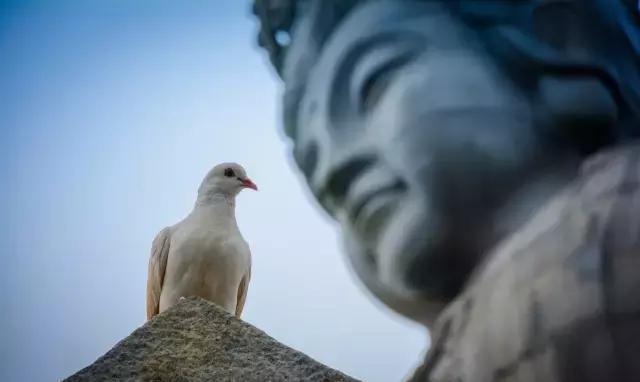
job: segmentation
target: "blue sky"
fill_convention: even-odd
[[[333,367],[367,381],[401,380],[418,362],[428,340],[425,331],[374,302],[354,278],[343,257],[337,228],[316,205],[290,160],[288,143],[283,137],[279,120],[280,83],[255,45],[255,25],[248,2],[238,0],[164,1],[105,0],[101,1],[0,1],[0,227],[0,290],[5,291],[0,306],[0,381],[48,381],[62,378],[92,362],[144,322],[146,270],[151,240],[160,229],[183,218],[192,208],[198,184],[211,166],[223,161],[241,162],[261,189],[258,193],[245,192],[238,197],[238,223],[253,252],[253,277],[243,318],[277,339]]]

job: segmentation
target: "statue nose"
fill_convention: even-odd
[[[299,167],[302,171],[307,179],[307,180],[311,181],[316,170],[318,163],[318,145],[314,142],[309,142],[306,148],[300,151],[298,155],[295,155],[296,161]]]
[[[375,161],[375,155],[351,145],[343,150],[335,150],[335,147],[322,147],[314,138],[305,142],[298,140],[294,154],[296,163],[305,176],[312,190],[322,205],[330,212],[342,205],[352,182],[365,172]]]
[[[351,184],[363,174],[374,162],[373,156],[367,155],[353,156],[333,165],[326,174],[325,178],[321,180],[322,184],[318,195],[321,200],[325,200],[331,205],[342,205],[345,200]]]

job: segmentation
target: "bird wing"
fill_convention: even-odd
[[[239,285],[237,297],[237,302],[236,306],[235,315],[238,319],[241,316],[245,303],[249,284],[251,276],[251,263],[249,266]]]
[[[166,227],[158,233],[153,241],[150,256],[148,269],[147,292],[147,303],[146,307],[148,320],[159,313],[159,309],[160,297],[165,274],[170,245],[170,228]]]

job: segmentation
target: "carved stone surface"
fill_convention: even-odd
[[[349,258],[357,275],[376,296],[396,311],[428,325],[459,292],[494,245],[520,227],[538,207],[575,177],[583,159],[603,148],[617,145],[639,136],[640,94],[640,41],[635,2],[623,0],[521,0],[517,1],[381,0],[255,0],[255,10],[261,21],[260,42],[267,50],[285,85],[283,104],[285,130],[294,143],[293,155],[319,202],[340,222]]]
[[[441,315],[433,333],[433,343],[423,366],[411,381],[518,381],[575,382],[640,381],[640,244],[640,144],[596,156],[585,165],[579,179],[545,205],[522,229],[499,246],[463,293]]]
[[[391,308],[432,328],[437,316],[433,345],[415,381],[608,381],[639,380],[640,339],[639,282],[640,202],[638,198],[638,146],[597,154],[633,142],[640,137],[640,14],[636,0],[305,0],[255,0],[255,10],[261,22],[260,38],[285,86],[283,105],[285,131],[293,142],[293,156],[317,199],[340,224],[352,266],[367,288]],[[580,170],[582,163],[595,153],[596,157]]]
[[[236,318],[210,302],[196,298],[188,298],[151,320],[138,329],[91,365],[65,380],[69,382],[90,381],[165,381],[169,382],[190,381],[322,381],[348,382],[356,380],[323,365],[303,354],[283,345],[256,328]]]
[[[318,201],[340,223],[350,261],[358,277],[374,295],[394,310],[434,329],[435,340],[424,367],[417,372],[415,381],[605,381],[640,380],[635,361],[640,359],[639,271],[640,207],[637,190],[638,146],[600,154],[640,139],[640,14],[636,0],[304,0],[255,0],[254,9],[261,22],[260,38],[284,84],[283,110],[284,130],[293,142],[293,155]],[[584,167],[581,163],[594,155],[601,155]]]

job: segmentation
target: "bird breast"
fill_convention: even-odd
[[[214,231],[201,228],[197,228],[182,232],[178,231],[173,234],[165,278],[165,283],[169,300],[175,300],[180,297],[197,296],[207,299],[231,311],[235,309],[238,287],[243,276],[248,268],[250,259],[246,244],[240,235],[227,232]]]
[[[213,273],[223,275],[236,270],[243,270],[245,262],[244,255],[242,238],[237,235],[223,235],[207,230],[199,229],[191,232],[188,236],[182,238],[178,237],[175,244],[176,251],[179,255],[176,260],[180,268],[185,270],[196,271],[208,275]]]

